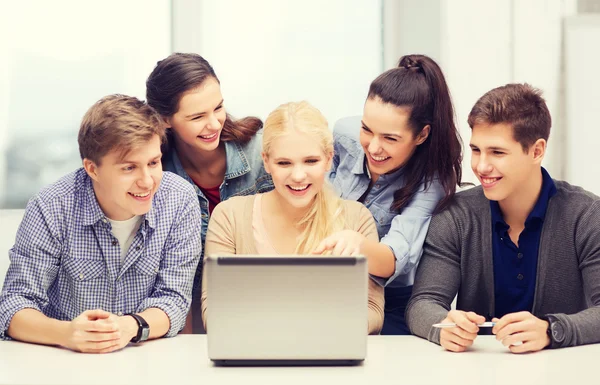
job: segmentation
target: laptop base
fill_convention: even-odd
[[[362,364],[364,360],[359,359],[353,360],[354,359],[346,360],[341,359],[339,360],[317,360],[313,359],[307,360],[290,360],[286,359],[278,360],[252,360],[244,359],[240,360],[222,359],[212,359],[216,366],[356,366]]]

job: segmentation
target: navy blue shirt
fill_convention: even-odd
[[[542,168],[543,183],[539,198],[525,222],[525,227],[519,237],[518,248],[512,241],[508,233],[509,227],[504,220],[497,201],[490,201],[492,224],[493,261],[494,271],[495,303],[495,317],[500,318],[509,313],[532,310],[535,291],[539,245],[542,227],[549,199],[556,193],[556,188],[552,179],[546,170]]]

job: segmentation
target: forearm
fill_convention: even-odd
[[[600,328],[597,326],[600,325],[600,306],[594,306],[578,313],[569,315],[563,314],[551,314],[554,316],[564,325],[565,338],[564,343],[559,347],[564,347],[577,346],[594,343],[600,343]]]
[[[385,301],[384,296],[384,289],[378,284],[371,279],[368,279],[368,284],[369,288],[368,295],[368,334],[379,334],[383,326],[384,318],[384,305]]]
[[[9,325],[7,332],[8,336],[16,340],[39,344],[64,346],[65,340],[69,325],[69,321],[61,321],[47,317],[39,311],[31,308],[27,308],[19,311],[14,315]]]
[[[367,257],[369,273],[375,276],[383,278],[388,278],[394,274],[395,270],[396,259],[390,247],[377,241],[365,238],[361,244],[361,253]]]

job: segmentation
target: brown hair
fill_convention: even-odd
[[[134,97],[116,94],[104,97],[89,108],[82,120],[78,136],[79,151],[82,159],[86,158],[99,165],[102,158],[108,153],[115,149],[120,151],[122,157],[126,156],[130,151],[147,142],[157,134],[163,143],[165,136],[165,131],[161,123],[160,115],[146,103]]]
[[[471,128],[478,124],[494,124],[505,123],[511,125],[513,130],[513,137],[522,147],[525,153],[539,139],[548,140],[551,126],[551,118],[548,108],[540,90],[528,84],[508,84],[487,92],[476,102],[468,116],[468,123]]]
[[[174,53],[158,62],[156,66],[146,81],[146,96],[148,103],[164,117],[171,117],[179,110],[179,102],[184,93],[197,88],[207,79],[212,78],[220,83],[211,65],[202,56],[192,53]],[[262,121],[255,117],[251,117],[235,120],[228,113],[222,128],[221,141],[231,141],[241,143],[245,143],[251,140],[256,133],[262,126]]]
[[[368,95],[368,99],[380,100],[384,103],[399,107],[406,107],[410,109],[409,125],[415,138],[425,126],[430,125],[430,133],[426,140],[416,148],[415,152],[403,167],[406,184],[395,192],[391,210],[401,213],[411,200],[423,182],[427,188],[437,177],[444,190],[445,194],[436,207],[436,212],[442,210],[450,201],[455,193],[457,184],[462,186],[462,142],[454,120],[454,110],[449,90],[442,71],[436,62],[427,56],[414,54],[401,57],[397,68],[386,71],[375,79],[371,84]]]

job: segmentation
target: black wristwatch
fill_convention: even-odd
[[[136,320],[138,324],[138,328],[137,335],[133,338],[132,338],[131,342],[136,343],[142,342],[147,340],[149,336],[150,330],[148,323],[140,316],[136,314],[127,314],[127,315],[132,317]]]
[[[547,315],[541,318],[545,320],[549,323],[547,331],[549,337],[551,342],[549,348],[553,349],[561,347],[565,339],[565,335],[564,328],[562,324],[559,319],[551,315]]]

